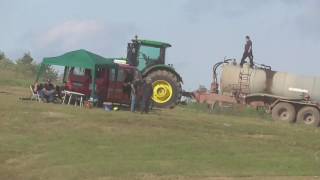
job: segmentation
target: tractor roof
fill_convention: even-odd
[[[158,47],[163,47],[165,48],[170,47],[172,46],[168,43],[160,42],[161,41],[146,40],[138,39],[137,41],[142,44],[144,45]]]

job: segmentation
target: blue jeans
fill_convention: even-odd
[[[131,104],[130,109],[131,107],[131,112],[135,112],[136,98],[136,96],[135,95],[131,95]]]

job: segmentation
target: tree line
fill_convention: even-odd
[[[13,60],[9,58],[5,55],[5,53],[0,51],[0,65],[1,71],[12,71],[18,73],[16,74],[21,74],[26,77],[36,77],[37,74],[40,68],[41,64],[36,62],[29,52],[24,54],[22,57],[17,59],[18,60]],[[58,72],[55,70],[50,66],[46,66],[42,78],[44,79],[48,79],[57,80],[58,76]]]

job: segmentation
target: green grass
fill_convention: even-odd
[[[241,115],[237,112],[232,115],[228,115],[224,112],[208,112],[203,108],[193,105],[185,107],[178,107],[172,110],[158,110],[148,115],[134,114],[126,111],[106,112],[100,109],[81,109],[70,106],[23,101],[17,99],[28,95],[28,89],[6,86],[0,86],[1,91],[0,98],[0,179],[16,179],[31,180],[44,179],[48,180],[81,179],[95,179],[99,180],[112,179],[210,179],[210,177],[220,177],[220,179],[229,179],[240,177],[247,179],[312,179],[320,174],[320,129],[272,121],[267,117],[263,117],[249,109],[249,114]]]
[[[215,106],[213,110],[210,110],[210,109],[207,104],[191,103],[187,105],[181,105],[182,108],[185,108],[190,110],[196,113],[210,113],[216,115],[227,115],[247,117],[257,117],[268,120],[271,120],[271,116],[269,114],[265,113],[265,110],[263,109],[259,109],[257,110],[253,108],[241,106],[242,105],[236,105],[223,107]]]

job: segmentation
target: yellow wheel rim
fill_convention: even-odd
[[[154,82],[153,83],[153,95],[152,99],[157,103],[162,104],[168,102],[171,98],[173,93],[173,89],[170,83],[164,80],[158,80]]]

